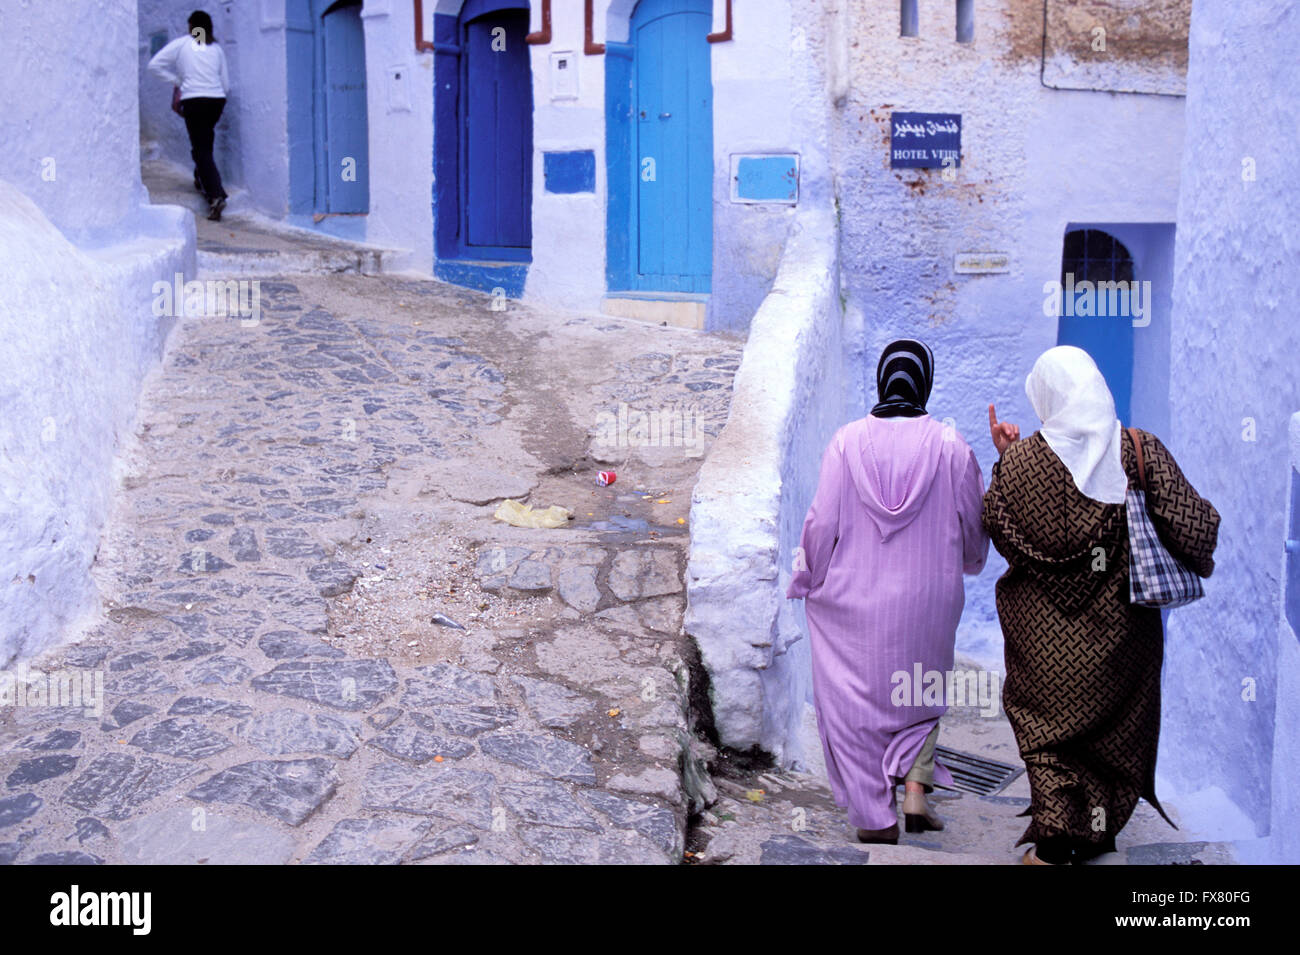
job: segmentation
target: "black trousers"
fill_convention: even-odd
[[[195,171],[206,199],[211,202],[217,198],[226,198],[220,175],[213,158],[214,130],[226,103],[224,98],[195,97],[182,100],[181,105],[185,122],[191,145],[191,154],[195,164]]]

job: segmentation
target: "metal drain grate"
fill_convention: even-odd
[[[983,795],[989,795],[999,792],[1024,772],[1023,768],[991,760],[940,746],[935,746],[935,759],[943,763],[951,772],[956,790]]]

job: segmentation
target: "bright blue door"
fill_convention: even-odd
[[[332,213],[366,213],[368,209],[368,132],[365,51],[360,0],[342,0],[326,9],[321,19],[319,35],[320,69],[318,73],[317,134],[321,138],[317,144],[317,210]]]
[[[1097,229],[1081,229],[1068,232],[1064,240],[1061,283],[1063,287],[1062,310],[1058,327],[1058,345],[1073,345],[1088,352],[1105,378],[1115,400],[1117,416],[1126,427],[1130,422],[1133,363],[1133,313],[1128,291],[1134,279],[1133,261],[1126,247],[1107,232]],[[1072,286],[1071,303],[1067,308],[1065,297]],[[1119,283],[1119,290],[1099,283]]]
[[[511,259],[527,257],[531,242],[532,151],[532,74],[527,42],[529,15],[527,9],[500,9],[501,3],[470,2],[462,12],[463,169],[461,213],[465,248],[477,255]]]
[[[710,291],[712,258],[712,172],[713,154],[710,49],[706,38],[711,28],[711,0],[641,0],[634,13],[629,37],[634,47],[633,123],[635,130],[635,206],[633,213],[634,284],[637,289],[688,292]]]

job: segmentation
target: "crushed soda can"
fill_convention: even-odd
[[[599,471],[597,475],[597,479],[599,486],[608,486],[614,483],[617,477],[616,472],[612,471]]]

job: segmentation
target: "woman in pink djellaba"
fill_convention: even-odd
[[[860,842],[897,844],[899,833],[895,785],[905,782],[903,810],[907,832],[943,829],[926,798],[935,784],[952,785],[951,774],[933,759],[939,721],[947,705],[921,699],[920,692],[898,694],[899,674],[945,674],[952,669],[956,629],[964,603],[963,574],[978,574],[986,559],[989,541],[981,523],[983,478],[972,450],[955,430],[931,418],[925,409],[933,385],[934,355],[922,342],[901,339],[885,348],[876,370],[879,400],[868,416],[840,427],[824,453],[817,490],[805,521],[788,598],[803,598],[811,639],[814,699],[828,774],[837,804],[846,807]]]

